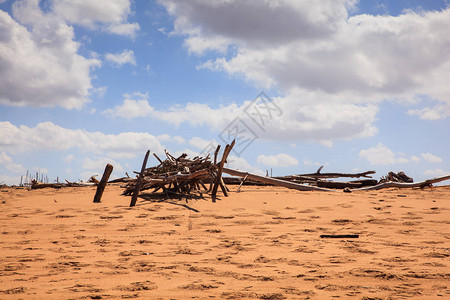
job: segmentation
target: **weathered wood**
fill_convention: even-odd
[[[319,236],[321,237],[319,238],[359,238],[359,235],[357,234],[337,234],[333,235],[329,234],[324,234]]]
[[[240,190],[243,184],[247,178],[248,176],[248,174],[246,175],[245,176],[242,180],[242,181],[237,189],[237,192],[240,192]]]
[[[230,145],[226,145],[222,158],[218,166],[217,174],[216,179],[212,192],[211,197],[212,195],[212,201],[215,202],[216,197],[219,185],[221,185],[221,181],[223,169],[228,156],[235,144],[235,140],[234,139]],[[228,196],[226,189],[223,189],[225,197],[226,196]]]
[[[334,192],[337,190],[316,187],[314,186],[309,186],[288,181],[258,175],[240,171],[228,168],[223,168],[223,172],[229,174],[233,176],[247,177],[249,179],[279,186],[302,191],[330,191]]]
[[[446,180],[450,180],[450,174],[448,175],[434,178],[419,182],[413,183],[390,182],[385,182],[374,186],[359,188],[360,189],[355,189],[352,191],[361,190],[377,190],[385,188],[389,188],[393,187],[398,188],[412,188],[416,187],[423,188],[429,186],[430,186],[434,183],[441,182]]]
[[[35,189],[50,188],[54,188],[58,189],[63,187],[63,185],[59,183],[40,183],[34,180],[32,182],[31,189]]]
[[[352,188],[352,189],[356,188],[360,188],[366,186],[372,186],[377,185],[378,181],[374,179],[368,179],[366,180],[362,180],[346,182],[330,181],[318,180],[316,184],[317,184],[318,187],[330,188],[337,189]]]
[[[97,186],[96,194],[95,194],[93,202],[95,203],[99,203],[101,202],[101,198],[103,194],[105,188],[107,184],[109,178],[113,170],[113,166],[111,164],[107,164],[104,171],[103,175],[100,181]]]
[[[322,171],[323,166],[321,166],[317,171],[316,173],[307,174],[293,175],[296,176],[304,177],[319,178],[330,178],[349,177],[353,177],[358,178],[363,177],[368,178],[372,178],[372,177],[367,175],[371,174],[375,174],[377,172],[373,171],[368,171],[360,173],[320,173],[321,169]]]
[[[146,154],[142,165],[141,172],[142,173],[140,173],[135,186],[134,192],[131,199],[130,206],[130,207],[134,207],[136,204],[137,198],[139,194],[143,176],[144,176],[144,172],[146,168],[147,162],[150,152],[150,150],[148,150]]]
[[[159,164],[163,164],[163,161],[155,154],[157,153],[153,153],[154,157],[161,163]]]

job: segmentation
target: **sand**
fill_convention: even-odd
[[[128,208],[130,197],[120,196],[122,189],[118,186],[108,186],[99,205],[92,202],[96,187],[32,190],[6,188],[0,189],[0,299],[184,299],[188,298],[209,299],[387,299],[450,299],[450,186],[444,186],[428,189],[392,189],[346,193],[292,191],[284,188],[244,186],[241,193],[232,192],[229,198],[222,197],[214,204],[209,197],[187,200],[147,200],[140,198],[136,207]],[[335,239],[320,238],[320,234],[358,234],[359,238]]]

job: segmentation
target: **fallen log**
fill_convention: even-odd
[[[377,190],[385,188],[389,188],[393,187],[400,188],[412,188],[416,187],[423,188],[429,186],[430,186],[434,183],[441,182],[441,181],[450,180],[450,174],[448,175],[434,178],[419,182],[414,183],[394,182],[391,181],[378,184],[378,185],[366,187],[355,189],[352,191],[363,190]]]
[[[31,189],[35,189],[50,188],[54,188],[58,189],[63,187],[63,184],[59,183],[40,183],[34,180],[32,182]]]
[[[373,177],[367,175],[371,174],[375,174],[377,172],[373,171],[368,171],[360,173],[320,173],[321,169],[322,170],[323,166],[321,166],[317,171],[316,173],[306,174],[294,175],[291,177],[302,177],[318,179],[319,178],[330,178],[349,177],[358,178],[363,177],[367,178],[371,178]]]
[[[334,235],[328,234],[324,234],[319,236],[321,237],[319,238],[359,238],[359,235],[357,234],[338,234]]]
[[[319,187],[330,188],[339,189],[352,188],[350,189],[361,188],[367,186],[372,186],[377,185],[378,181],[374,179],[369,179],[365,180],[362,180],[346,182],[328,181],[318,180],[317,182],[317,186]]]
[[[269,177],[262,176],[228,168],[223,167],[223,172],[233,176],[246,177],[247,175],[247,179],[258,181],[274,185],[302,191],[330,191],[335,192],[336,190],[305,185],[292,182],[273,178]]]

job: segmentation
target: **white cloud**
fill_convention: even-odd
[[[332,99],[336,105],[371,103],[387,99],[408,103],[418,94],[427,95],[448,107],[450,103],[450,86],[447,82],[450,75],[450,54],[448,47],[450,36],[447,29],[450,25],[450,8],[439,11],[421,12],[406,11],[398,16],[376,15],[356,15],[349,18],[348,11],[354,9],[358,1],[324,1],[290,0],[268,1],[249,0],[244,2],[236,0],[218,1],[195,0],[189,1],[160,0],[175,18],[175,34],[185,36],[185,44],[189,52],[200,54],[210,50],[226,52],[223,56],[219,55],[205,62],[201,67],[242,77],[262,87],[276,86],[288,97],[299,92],[311,95],[309,104],[327,103],[326,99]],[[419,111],[409,111],[426,119],[433,119],[449,117],[448,108],[446,113],[439,112],[440,106]]]
[[[297,166],[299,161],[295,158],[289,155],[284,153],[279,153],[281,154],[265,156],[267,155],[259,155],[257,158],[258,163],[260,163],[264,164],[268,166],[278,167],[282,167]]]
[[[65,163],[66,162],[67,164],[71,164],[74,159],[75,159],[75,155],[71,154],[68,155],[63,159]]]
[[[125,98],[122,104],[114,107],[114,108],[103,111],[103,114],[108,115],[112,117],[119,117],[124,118],[130,120],[134,118],[149,116],[154,110],[148,103],[148,94],[136,93],[131,94],[124,94]]]
[[[111,33],[133,37],[139,29],[139,25],[136,23],[128,23],[127,19],[131,11],[130,4],[131,4],[130,0],[114,0],[102,1],[80,0],[76,1],[66,0],[53,0],[52,8],[55,14],[62,17],[69,23],[83,26],[90,29],[101,29]]]
[[[450,172],[446,171],[445,171],[442,169],[429,169],[424,172],[424,175],[428,177],[436,177],[445,176],[450,174]]]
[[[247,172],[259,175],[265,175],[265,172],[258,168],[253,166],[249,163],[248,164],[247,160],[242,157],[238,157],[233,155],[231,155],[227,158],[228,162],[226,166],[229,168],[235,169]]]
[[[98,60],[85,58],[77,53],[79,45],[74,39],[73,27],[69,26],[60,18],[51,13],[45,13],[39,8],[38,1],[18,1],[13,4],[13,13],[15,20],[7,13],[0,10],[0,59],[2,63],[0,69],[0,91],[0,103],[9,105],[52,106],[58,105],[69,109],[80,108],[88,101],[89,93],[92,87],[90,73],[91,69],[101,64]]]
[[[376,146],[365,150],[361,150],[359,153],[359,157],[365,158],[373,165],[387,165],[399,163],[404,163],[408,162],[408,159],[401,157],[397,157],[394,152],[381,143]]]
[[[408,110],[408,114],[413,115],[417,115],[421,119],[425,120],[432,121],[443,119],[450,116],[450,105],[437,105],[433,107],[428,107],[421,109],[414,109]]]
[[[0,166],[2,166],[7,170],[14,173],[21,173],[24,171],[24,167],[23,166],[19,164],[15,164],[12,159],[12,158],[8,156],[5,152],[0,152]]]
[[[186,142],[184,138],[180,136],[171,136],[167,134],[164,134],[162,135],[157,136],[157,137],[158,140],[164,142],[168,141],[169,142],[175,142],[179,144],[182,144]]]
[[[443,161],[442,158],[439,157],[430,153],[422,153],[421,155],[424,160],[431,163],[441,163]]]
[[[0,186],[1,184],[12,185],[19,185],[20,183],[20,176],[16,176],[4,175],[0,174]]]
[[[114,64],[119,67],[127,63],[134,65],[136,65],[136,61],[133,50],[124,50],[123,52],[114,54],[108,52],[105,56],[106,59]]]
[[[103,174],[106,165],[109,164],[113,165],[113,170],[116,174],[119,173],[124,172],[124,170],[121,164],[114,160],[110,158],[101,157],[101,158],[92,159],[90,158],[85,158],[82,164],[82,168],[86,170],[94,170],[99,174]],[[91,176],[96,174],[94,172]]]
[[[136,33],[140,28],[140,26],[136,23],[130,23],[126,24],[112,24],[107,27],[107,31],[119,35],[129,36],[133,38],[135,37]]]
[[[414,155],[410,157],[411,161],[415,162],[419,162],[421,160],[420,157],[416,156],[414,156]]]
[[[58,151],[63,150],[76,149],[98,155],[106,153],[110,156],[114,154],[118,156],[132,153],[137,154],[145,153],[149,149],[157,153],[163,153],[164,148],[155,136],[148,133],[132,132],[125,132],[117,134],[106,134],[99,132],[92,132],[80,129],[69,129],[58,126],[51,122],[38,123],[35,127],[21,126],[17,127],[9,122],[0,122],[0,150],[11,154],[28,152],[37,150]]]
[[[201,150],[205,149],[208,145],[212,143],[216,145],[219,144],[214,140],[206,140],[199,137],[194,137],[189,140],[189,144],[193,146],[199,150]]]
[[[324,103],[314,103],[314,97],[306,93],[297,93],[286,97],[273,98],[274,104],[282,111],[281,115],[274,115],[270,118],[265,118],[265,125],[264,132],[258,135],[261,138],[271,140],[286,140],[290,141],[309,140],[317,141],[330,148],[333,144],[332,140],[343,140],[372,136],[378,131],[373,124],[378,108],[374,105],[343,104],[322,97]],[[194,126],[206,125],[213,130],[221,132],[234,120],[238,117],[254,131],[258,130],[258,126],[254,122],[244,111],[253,101],[245,101],[242,105],[232,104],[226,106],[212,107],[206,104],[196,103],[189,103],[172,107],[167,110],[157,110],[148,104],[148,94],[136,93],[132,95],[126,95],[123,104],[107,110],[103,113],[115,117],[120,117],[129,119],[147,116],[167,122],[178,127],[184,122]],[[263,115],[267,111],[261,110]]]

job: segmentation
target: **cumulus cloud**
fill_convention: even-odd
[[[428,177],[436,177],[445,176],[450,174],[450,172],[446,171],[442,169],[429,169],[424,172],[424,175]]]
[[[269,116],[269,112],[264,105],[258,105],[258,111],[262,114],[254,116],[245,112],[252,108],[255,104],[252,100],[245,101],[241,105],[233,104],[215,107],[200,103],[190,103],[174,106],[166,110],[157,110],[148,103],[148,94],[135,93],[131,95],[126,94],[123,103],[111,109],[105,110],[103,113],[112,117],[120,117],[128,119],[147,116],[167,122],[176,126],[186,123],[195,126],[206,125],[213,130],[220,132],[226,129],[229,124],[238,117],[253,131],[263,130],[257,134],[261,138],[269,140],[289,140],[293,141],[308,140],[317,141],[326,146],[331,147],[333,140],[344,140],[372,136],[378,132],[373,124],[378,109],[377,105],[344,104],[324,98],[324,103],[314,103],[314,97],[307,93],[298,93],[289,96],[273,98],[273,103],[279,109],[279,113]],[[255,118],[259,120],[261,116],[264,120],[264,129],[255,123]]]
[[[450,73],[450,53],[447,48],[450,40],[447,30],[450,26],[450,7],[441,11],[420,12],[406,11],[398,16],[376,15],[359,15],[349,16],[348,12],[357,5],[357,1],[292,1],[288,0],[270,1],[251,0],[243,2],[235,0],[221,1],[194,0],[189,1],[160,0],[175,18],[175,33],[185,37],[185,45],[191,53],[203,54],[209,50],[226,51],[226,55],[219,55],[203,63],[200,67],[243,77],[259,86],[265,87],[278,86],[286,96],[299,92],[311,94],[311,103],[323,103],[325,98],[341,104],[372,103],[387,99],[404,100],[406,104],[418,94],[427,95],[448,106],[450,102],[450,87],[447,83]],[[409,112],[424,118],[433,119],[448,117],[448,113],[439,113],[437,108]]]
[[[79,45],[74,39],[73,27],[69,26],[59,17],[51,13],[45,13],[39,8],[38,1],[18,1],[12,5],[14,19],[6,12],[0,11],[0,66],[0,91],[0,103],[10,105],[53,106],[58,105],[69,109],[80,108],[88,101],[89,92],[92,87],[90,73],[93,68],[100,65],[99,60],[86,58],[77,53]]]
[[[431,121],[439,120],[444,119],[449,116],[450,116],[450,105],[437,105],[433,107],[426,107],[422,109],[412,109],[408,110],[408,114],[413,115],[417,115],[421,119]]]
[[[79,1],[59,0],[52,0],[47,10],[43,11],[38,0],[18,0],[12,6],[12,15],[0,10],[0,79],[0,103],[8,105],[25,106],[60,106],[70,109],[79,109],[89,102],[90,92],[96,92],[91,82],[92,77],[90,73],[96,67],[100,66],[101,62],[95,57],[85,57],[77,53],[80,45],[75,39],[72,23],[91,29],[99,29],[107,32],[134,37],[140,25],[134,23],[128,23],[127,19],[131,11],[129,0],[96,1],[83,0]],[[136,64],[133,52],[126,51],[120,54],[111,54],[107,57],[119,65],[126,63]]]
[[[125,99],[121,105],[118,105],[113,108],[103,111],[103,114],[113,117],[119,117],[124,118],[129,120],[135,118],[148,116],[155,110],[148,104],[148,94],[136,93],[131,94],[124,94]]]
[[[113,165],[114,167],[113,172],[114,170],[116,174],[120,172],[123,172],[124,170],[121,164],[114,160],[110,158],[101,157],[101,158],[92,159],[90,158],[85,158],[83,162],[81,167],[86,170],[90,170],[88,171],[91,172],[91,176],[97,174],[98,174],[104,171],[105,167],[108,163]]]
[[[53,0],[52,7],[55,14],[64,18],[67,22],[85,27],[89,29],[100,29],[111,33],[133,37],[135,37],[136,33],[139,29],[139,25],[136,23],[130,23],[127,21],[128,17],[131,12],[131,4],[130,0],[107,0],[102,1],[80,0],[76,1],[66,0]]]
[[[414,155],[410,157],[411,161],[416,162],[417,162],[421,161],[420,157]]]
[[[442,158],[439,157],[433,154],[429,153],[422,153],[421,155],[424,160],[431,163],[441,163],[443,161]]]
[[[260,155],[256,158],[258,162],[268,166],[278,167],[282,167],[297,166],[299,161],[295,158],[289,155],[284,153],[279,153],[281,154],[265,156],[267,155]]]
[[[14,173],[20,173],[24,171],[24,167],[23,166],[19,164],[15,164],[12,159],[12,158],[8,156],[5,152],[0,152],[0,166],[3,166],[5,169]]]
[[[123,52],[114,54],[112,53],[107,53],[105,56],[106,60],[110,61],[111,62],[117,66],[120,67],[125,64],[129,64],[136,65],[136,61],[133,50],[124,50]]]
[[[232,155],[230,155],[227,160],[228,162],[226,166],[233,169],[242,170],[251,173],[263,176],[264,174],[265,176],[265,172],[258,168],[250,164],[245,158]]]
[[[375,147],[359,151],[359,156],[368,160],[371,165],[387,165],[399,163],[404,163],[408,162],[408,158],[400,157],[391,150],[381,143],[380,143]]]
[[[83,152],[87,152],[95,154],[102,154],[106,153],[108,156],[117,155],[115,156],[146,153],[147,149],[152,149],[152,152],[163,153],[164,148],[155,136],[148,133],[132,132],[125,132],[117,134],[107,134],[79,129],[69,129],[58,126],[51,122],[45,122],[37,124],[34,128],[22,125],[17,127],[9,122],[0,122],[0,149],[6,153],[14,154],[37,150],[59,151],[61,150],[78,149]]]
[[[194,137],[189,140],[189,144],[195,147],[196,149],[201,150],[205,149],[210,143],[217,145],[219,144],[214,140],[208,140],[198,137]]]

